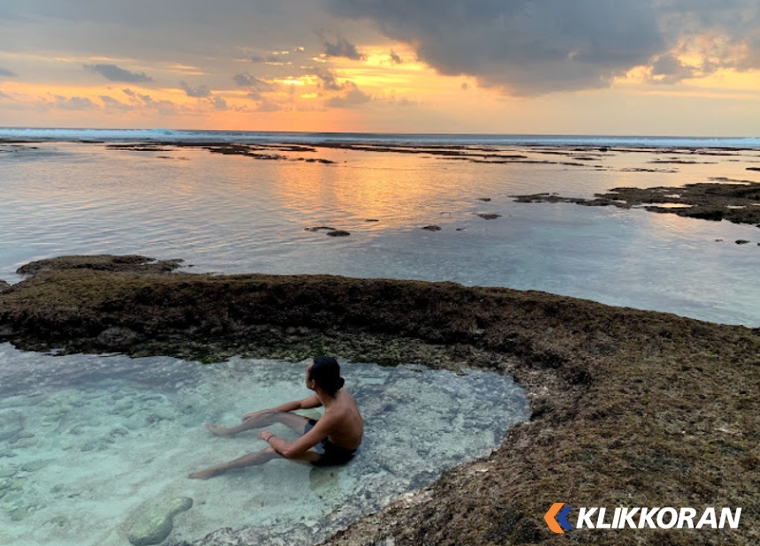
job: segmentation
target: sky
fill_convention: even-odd
[[[565,134],[711,136],[760,136],[760,0],[213,0],[0,0],[0,126],[434,133]]]

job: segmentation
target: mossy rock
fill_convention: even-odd
[[[173,529],[173,520],[175,516],[192,508],[194,501],[190,498],[184,497],[174,499],[165,503],[153,504],[143,511],[138,511],[127,530],[127,537],[132,546],[148,546],[161,543],[167,538]]]

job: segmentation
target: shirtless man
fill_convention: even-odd
[[[316,394],[299,401],[292,401],[270,409],[249,413],[243,416],[241,424],[230,428],[207,424],[207,428],[216,435],[230,437],[242,431],[266,427],[274,423],[281,423],[303,435],[293,442],[279,438],[267,430],[263,430],[257,435],[270,445],[265,449],[191,474],[187,477],[194,479],[207,479],[232,469],[263,464],[275,458],[283,457],[294,460],[308,462],[316,466],[342,465],[351,460],[363,439],[363,421],[353,397],[344,387],[338,362],[332,357],[320,356],[311,361],[306,370],[306,387]],[[321,407],[325,408],[324,415],[317,421],[290,412],[295,410]]]

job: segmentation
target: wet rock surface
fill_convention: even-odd
[[[755,394],[760,383],[760,329],[712,324],[667,314],[612,307],[578,299],[498,288],[467,288],[457,284],[335,277],[250,275],[208,276],[183,273],[133,272],[83,267],[41,270],[0,296],[0,337],[24,349],[60,348],[62,352],[97,352],[114,350],[100,333],[115,326],[141,334],[121,350],[133,356],[168,355],[214,362],[236,354],[298,361],[322,351],[356,361],[387,363],[422,362],[436,368],[475,367],[512,374],[529,393],[532,419],[510,429],[493,455],[447,471],[431,486],[404,497],[378,513],[358,521],[325,543],[333,545],[380,544],[458,544],[557,543],[541,518],[552,502],[571,502],[581,506],[742,506],[741,528],[729,531],[669,533],[666,538],[673,544],[753,543],[760,541],[760,505],[756,502],[760,481],[760,402]],[[583,543],[618,544],[635,537],[576,529],[572,539]],[[211,536],[198,544],[249,544],[242,529],[218,540]]]
[[[24,429],[24,416],[19,412],[14,410],[0,411],[0,441],[13,439],[17,438]]]
[[[642,207],[648,211],[657,213],[674,214],[685,217],[715,221],[725,220],[739,224],[752,224],[760,227],[760,183],[749,181],[736,181],[725,179],[714,179],[714,182],[689,184],[682,187],[665,187],[639,188],[627,187],[615,188],[604,194],[596,194],[594,199],[563,197],[553,193],[542,193],[513,196],[518,203],[572,203],[587,206],[614,206],[620,208]]]
[[[134,520],[128,525],[127,537],[132,546],[149,546],[161,543],[168,537],[173,528],[173,520],[175,516],[192,508],[194,501],[190,498],[184,497],[156,503],[139,511],[133,516]]]

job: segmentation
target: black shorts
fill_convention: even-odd
[[[357,450],[352,450],[338,446],[331,442],[326,438],[313,447],[320,455],[320,459],[311,463],[312,465],[320,467],[325,466],[329,466],[342,465],[348,463],[354,456]],[[313,419],[309,419],[304,430],[304,434],[313,428],[317,421]]]

